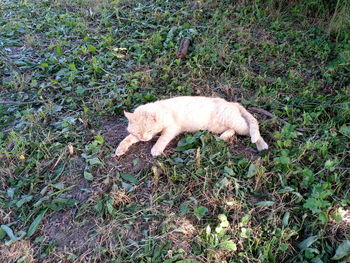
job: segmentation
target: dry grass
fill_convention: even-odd
[[[27,240],[22,240],[24,241],[18,241],[13,243],[9,246],[3,245],[5,244],[0,244],[0,262],[15,262],[21,259],[23,263],[24,262],[34,262],[34,251],[31,245],[31,242]]]

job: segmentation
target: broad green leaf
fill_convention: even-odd
[[[7,190],[7,194],[10,199],[13,199],[14,195],[15,188],[11,187],[10,186]]]
[[[336,214],[331,214],[331,218],[333,219],[338,223],[342,222],[343,218],[342,217],[339,213],[334,213]]]
[[[285,251],[289,248],[288,244],[284,243],[280,244],[280,246],[278,248],[279,251]]]
[[[318,240],[318,236],[316,235],[312,236],[311,236],[307,238],[301,242],[300,242],[298,246],[300,250],[304,251],[306,249],[310,247],[314,242]]]
[[[325,168],[332,172],[335,170],[335,166],[336,162],[333,160],[327,160],[324,165]]]
[[[345,240],[340,244],[336,250],[336,251],[335,255],[330,259],[334,260],[338,260],[341,259],[346,256],[350,255],[350,240]]]
[[[91,52],[95,52],[96,51],[96,47],[95,47],[92,45],[87,45],[88,50]]]
[[[2,240],[6,235],[6,231],[2,228],[0,228],[0,240]]]
[[[79,85],[76,89],[76,92],[79,94],[83,94],[84,93],[86,89],[80,86]]]
[[[314,258],[311,260],[311,263],[325,263],[318,257]]]
[[[289,222],[290,214],[290,212],[286,212],[283,217],[283,218],[282,222],[283,226],[287,226]]]
[[[14,235],[13,231],[9,226],[5,225],[1,225],[1,229],[6,232],[7,235],[9,236],[10,240],[5,240],[5,244],[6,246],[10,246],[12,243],[22,239],[25,235],[25,232],[23,231],[19,231],[18,234],[19,235],[18,237]]]
[[[137,178],[130,174],[122,173],[121,172],[121,177],[125,180],[131,183],[135,184],[139,184],[139,180],[138,182]]]
[[[27,234],[28,237],[30,237],[34,234],[42,220],[43,217],[47,211],[48,210],[42,210],[34,220],[30,226],[29,227]]]
[[[219,244],[219,248],[222,249],[228,250],[235,251],[237,250],[237,246],[236,245],[232,240],[227,240],[229,241],[224,241]]]
[[[318,215],[318,219],[323,223],[321,224],[326,224],[328,222],[329,218],[328,219],[328,214],[323,211],[320,211]]]
[[[281,156],[280,158],[280,162],[283,164],[289,164],[290,162],[290,158],[286,156]]]
[[[63,53],[62,46],[60,45],[56,45],[55,49],[55,53],[59,56],[61,56]]]
[[[14,235],[13,231],[9,226],[5,225],[1,225],[1,229],[6,232],[6,233],[10,239],[15,241],[19,239]]]
[[[229,184],[229,180],[225,177],[221,179],[221,180],[216,183],[216,185],[220,190],[227,187]]]
[[[350,137],[350,126],[343,125],[340,129],[339,131],[343,134],[348,137]]]
[[[195,209],[194,210],[194,214],[199,220],[204,217],[208,210],[206,207],[202,206],[199,207]]]
[[[33,196],[31,195],[25,195],[23,198],[16,202],[16,206],[19,208],[20,207],[24,204],[31,201],[33,198]]]
[[[86,160],[88,161],[90,165],[102,165],[102,163],[99,158],[95,157],[94,158],[88,159]]]
[[[94,137],[95,141],[99,144],[102,145],[105,141],[103,136],[99,135],[98,135]]]
[[[84,173],[84,178],[89,181],[92,181],[93,179],[93,175],[89,172],[85,170]]]
[[[313,213],[317,213],[319,212],[321,208],[325,208],[329,206],[331,204],[328,201],[320,199],[312,198],[308,198],[303,206],[305,208],[306,208],[310,209]]]
[[[215,232],[216,232],[218,237],[220,237],[224,236],[227,230],[220,225],[219,225],[215,228]]]
[[[250,238],[251,234],[252,236],[253,230],[251,228],[247,228],[243,227],[241,229],[240,237],[245,238]]]
[[[180,213],[183,215],[188,213],[189,211],[189,205],[185,203],[182,203],[180,206]]]
[[[72,71],[77,71],[77,69],[74,63],[70,63],[69,65],[69,69]]]
[[[113,200],[109,200],[106,202],[106,206],[109,214],[111,215],[115,215],[116,211],[113,206],[113,202],[114,202]]]
[[[250,178],[257,174],[258,170],[258,168],[255,164],[251,163],[253,164],[250,164],[247,175],[247,178]]]
[[[226,166],[224,168],[224,173],[231,176],[235,174],[234,173],[233,169]]]
[[[249,216],[251,215],[246,215],[242,217],[240,225],[242,226],[246,225],[249,221],[251,217]]]
[[[197,138],[196,138],[192,136],[187,136],[187,137],[182,139],[178,142],[176,150],[179,151],[184,151],[195,147],[196,145]]]

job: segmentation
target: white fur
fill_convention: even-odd
[[[139,141],[150,141],[154,135],[161,133],[161,136],[151,150],[151,155],[156,156],[162,154],[168,143],[177,135],[184,132],[194,132],[200,130],[208,130],[216,134],[220,134],[222,139],[227,140],[236,133],[242,135],[250,135],[252,143],[256,143],[258,151],[268,149],[268,146],[261,136],[259,131],[258,122],[244,107],[237,103],[228,102],[220,98],[183,96],[154,102],[139,106],[133,113],[124,112],[129,121],[128,130],[130,134],[119,145],[115,152],[115,156],[120,156],[124,154],[131,145]]]

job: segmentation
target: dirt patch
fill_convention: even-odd
[[[51,215],[44,221],[44,225],[43,232],[50,240],[54,240],[56,242],[56,246],[60,248],[67,248],[81,251],[86,249],[91,241],[90,235],[90,231],[96,227],[95,222],[90,221],[81,223],[74,222],[75,214],[75,209],[70,209],[68,210],[60,211],[55,213]]]
[[[90,182],[80,175],[82,170],[84,170],[85,164],[84,160],[80,157],[77,156],[72,158],[71,157],[68,168],[70,171],[69,175],[62,176],[60,181],[64,183],[65,187],[73,187],[65,192],[66,195],[80,203],[86,201],[90,197],[91,197],[94,192],[100,192],[104,189],[98,189],[97,185],[92,186]],[[71,175],[75,173],[77,175]]]
[[[88,218],[90,216],[84,216],[83,220],[75,219],[76,217],[77,208],[73,207],[74,208],[65,208],[65,209],[51,214],[44,219],[42,231],[47,238],[55,242],[57,247],[61,250],[67,248],[71,251],[81,251],[86,249],[91,241],[90,232],[96,225],[92,217]],[[76,171],[79,175],[85,166],[83,159],[79,157],[75,157],[70,160],[68,167],[71,171],[70,175],[63,176],[60,181],[63,182],[65,187],[73,187],[64,193],[67,197],[76,201],[78,206],[82,204],[97,192],[104,190],[91,185],[83,176],[71,176]]]
[[[242,138],[241,137],[237,138],[236,138],[234,142],[227,142],[228,147],[232,155],[238,155],[240,154],[244,156],[248,159],[251,160],[255,160],[259,158],[260,157],[256,148],[251,147],[246,145],[244,142],[240,141]]]

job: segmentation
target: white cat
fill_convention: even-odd
[[[216,134],[221,134],[220,138],[227,140],[236,133],[242,135],[250,135],[252,143],[256,143],[258,151],[268,149],[268,146],[261,136],[259,130],[258,121],[242,106],[238,103],[232,103],[220,98],[203,97],[193,96],[183,96],[154,102],[139,106],[135,109],[134,113],[124,112],[129,121],[127,130],[130,134],[120,143],[115,152],[115,156],[120,156],[124,154],[132,144],[141,141],[149,141],[157,134],[161,134],[159,138],[151,150],[152,156],[157,156],[161,154],[172,139],[181,133],[186,132],[194,132],[200,130],[208,130]]]

